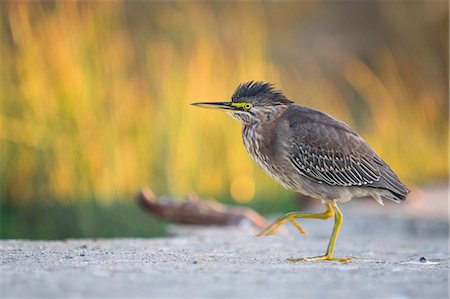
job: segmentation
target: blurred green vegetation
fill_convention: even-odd
[[[194,191],[203,197],[210,196],[252,206],[261,211],[288,210],[292,205],[293,194],[284,190],[254,165],[242,145],[239,124],[223,114],[192,108],[189,103],[200,100],[227,100],[240,81],[263,80],[273,82],[294,101],[323,110],[347,122],[362,134],[408,185],[418,185],[448,179],[448,2],[278,2],[58,2],[1,2],[0,23],[1,58],[0,73],[0,166],[1,234],[2,238],[39,238],[145,236],[161,234],[165,226],[140,212],[131,199],[139,188],[147,184],[157,193],[180,197]]]
[[[98,238],[131,236],[138,237],[154,237],[166,235],[166,225],[160,221],[154,219],[145,214],[136,204],[117,200],[107,205],[101,204],[94,200],[86,200],[72,204],[56,201],[49,203],[41,203],[36,200],[25,207],[7,203],[2,205],[0,222],[2,229],[2,238],[48,239],[83,238]]]

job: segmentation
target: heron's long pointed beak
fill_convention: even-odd
[[[203,108],[213,109],[222,110],[236,110],[236,106],[235,108],[232,104],[232,102],[198,102],[196,103],[192,103],[191,105]]]

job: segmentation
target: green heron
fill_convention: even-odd
[[[334,215],[334,226],[325,255],[288,260],[292,262],[324,260],[347,262],[352,258],[340,258],[332,257],[336,241],[342,222],[343,216],[336,202],[347,202],[353,198],[370,196],[383,205],[383,198],[398,202],[404,201],[409,191],[393,171],[377,154],[364,139],[345,123],[321,111],[294,103],[270,83],[250,81],[239,85],[230,102],[202,102],[192,104],[199,107],[218,109],[225,111],[242,123],[242,136],[245,147],[253,160],[266,172],[284,187],[321,200],[327,209],[322,213],[313,213],[291,212],[278,219],[261,232],[258,236],[274,234],[286,221],[292,223],[301,234],[305,233],[301,226],[294,220],[298,218],[330,219]]]

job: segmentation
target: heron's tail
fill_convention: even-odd
[[[381,187],[390,192],[385,192],[382,196],[393,201],[398,202],[404,201],[407,199],[407,195],[410,191],[400,180],[397,176],[388,165],[386,165],[380,169],[380,181]]]

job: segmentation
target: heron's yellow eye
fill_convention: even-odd
[[[250,103],[245,103],[245,105],[243,107],[244,110],[247,111],[249,110],[254,106]]]

